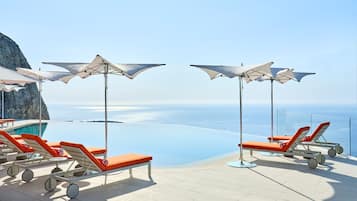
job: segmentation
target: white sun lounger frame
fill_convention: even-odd
[[[34,149],[34,151],[27,159],[19,161],[13,161],[10,163],[3,165],[7,168],[7,172],[8,176],[15,177],[21,171],[20,168],[25,170],[22,174],[22,180],[26,182],[28,182],[32,180],[33,176],[33,172],[31,168],[48,165],[56,164],[56,167],[58,167],[58,164],[62,162],[67,162],[71,160],[70,158],[66,159],[68,160],[56,161],[49,160],[54,157],[36,141],[34,140],[27,139],[23,139],[28,145]]]
[[[344,151],[343,150],[342,146],[338,143],[327,142],[327,141],[323,135],[324,133],[330,125],[326,125],[321,129],[320,129],[318,134],[310,141],[300,141],[302,142],[298,143],[308,150],[310,150],[310,146],[321,147],[330,148],[336,150],[338,154],[340,154]],[[336,155],[336,151],[334,154],[329,152],[329,156],[333,157]],[[325,141],[320,141],[318,140],[322,138]],[[278,141],[280,140],[275,140]]]
[[[9,156],[15,157],[15,161],[17,157],[19,157],[26,156],[27,158],[31,156],[32,153],[26,153],[21,150],[15,145],[5,137],[2,135],[0,135],[0,141],[1,141],[7,146],[1,149],[0,150],[0,159],[9,159]]]
[[[303,138],[307,135],[308,131],[309,130],[307,130],[300,134],[300,135],[293,143],[286,152],[277,151],[271,150],[266,150],[251,148],[244,148],[242,149],[250,150],[250,155],[253,156],[253,151],[257,151],[261,152],[264,151],[268,152],[281,154],[289,156],[298,155],[296,156],[301,156],[308,159],[308,164],[310,168],[314,169],[317,167],[318,163],[322,165],[325,161],[325,157],[320,153],[322,152],[308,150],[300,149],[296,149],[297,147],[300,143]]]
[[[71,199],[77,196],[72,197],[68,192],[71,185],[78,181],[95,177],[105,175],[116,172],[120,171],[129,170],[130,177],[133,177],[132,170],[134,168],[145,166],[148,165],[148,176],[151,182],[153,180],[151,176],[151,161],[123,167],[114,169],[113,170],[103,171],[79,148],[75,147],[67,146],[62,146],[71,156],[73,160],[77,162],[82,167],[71,170],[72,163],[70,167],[69,166],[67,171],[59,172],[51,174],[49,178],[45,182],[44,186],[47,191],[53,191],[57,185],[57,181],[61,181],[66,182],[70,184],[67,189],[67,194]],[[73,173],[83,172],[82,176],[73,176]],[[51,185],[54,181],[55,185]],[[50,185],[49,187],[45,185]]]

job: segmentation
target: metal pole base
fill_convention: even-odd
[[[278,153],[266,152],[260,152],[261,155],[268,156],[272,156],[272,157],[276,156],[280,156],[282,155]]]
[[[227,163],[228,166],[238,168],[251,168],[256,167],[256,164],[255,163],[251,163],[246,161],[237,160],[239,161],[232,161]]]

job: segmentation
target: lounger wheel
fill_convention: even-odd
[[[7,168],[7,175],[11,177],[15,177],[19,172],[20,171],[20,167],[17,165],[14,164],[12,165],[11,166]]]
[[[7,162],[7,159],[6,158],[2,158],[1,160],[0,158],[0,164],[3,163]]]
[[[33,171],[27,168],[26,168],[24,172],[22,174],[22,180],[26,182],[29,182],[33,179],[34,175]]]
[[[330,156],[332,158],[336,156],[336,150],[332,148],[331,147],[328,151],[329,158]]]
[[[337,150],[335,151],[339,154],[342,154],[344,150],[342,146],[338,145],[337,145],[335,149]]]
[[[47,179],[46,180],[44,184],[44,187],[47,192],[51,192],[55,190],[57,185],[57,183],[56,179],[55,179],[51,177]]]
[[[316,169],[318,165],[318,161],[315,159],[313,158],[308,160],[308,165],[310,169]]]
[[[294,157],[293,153],[287,153],[283,154],[285,156],[283,157],[293,158]]]
[[[56,167],[55,168],[51,170],[51,172],[52,174],[57,172],[61,172],[64,170],[60,169],[62,168]]]
[[[308,160],[309,159],[313,158],[312,154],[305,153],[307,154],[303,156],[303,158]]]
[[[76,184],[72,183],[67,187],[67,191],[66,193],[68,197],[72,199],[77,197],[79,193],[79,186]]]
[[[51,174],[58,173],[56,172],[61,172],[64,170],[60,169],[62,168],[56,167],[55,168],[51,170]],[[55,180],[58,182],[60,182],[60,180]]]
[[[83,176],[85,172],[85,171],[86,170],[84,170],[79,172],[75,172],[74,171],[73,176],[78,176],[76,177]],[[78,163],[75,167],[76,170],[76,168],[80,168],[83,167],[79,164]]]
[[[323,165],[325,163],[326,159],[327,158],[323,155],[321,154],[316,157],[316,158],[319,164]]]
[[[16,160],[23,160],[27,159],[27,156],[25,155],[21,155],[23,156],[18,156],[17,155]]]

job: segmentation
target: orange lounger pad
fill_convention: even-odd
[[[106,153],[106,149],[105,148],[93,147],[87,147],[87,150],[93,154],[94,155],[101,155]],[[55,148],[59,148],[61,147],[60,142],[47,142],[45,143],[51,147]]]
[[[265,150],[278,151],[283,152],[284,150],[284,146],[280,146],[282,145],[276,143],[260,142],[244,142],[243,144],[243,148],[248,148],[252,149]]]
[[[120,155],[116,156],[107,158],[107,165],[105,165],[105,170],[111,170],[119,168],[133,165],[143,163],[148,162],[152,160],[152,157],[150,156],[143,155],[139,154],[135,154],[131,153],[132,154],[128,154]]]
[[[301,127],[303,128],[299,128],[298,130],[292,138],[286,142],[281,144],[272,143],[264,142],[248,142],[242,143],[243,147],[244,148],[251,149],[264,150],[269,151],[286,152],[295,142],[302,134],[307,135],[305,134],[309,131],[310,127]]]
[[[271,137],[268,137],[268,140],[278,141],[283,140],[289,140],[293,137],[291,136],[275,136]]]
[[[61,147],[60,142],[47,142],[45,143],[51,147],[61,148],[59,147]]]
[[[118,169],[120,168],[138,164],[148,162],[152,160],[152,157],[150,156],[138,154],[127,154],[115,156],[107,158],[107,160],[104,160],[100,158],[96,158],[93,154],[90,153],[88,149],[81,144],[66,142],[61,142],[61,145],[64,146],[74,147],[80,149],[84,154],[85,155],[103,171]]]
[[[106,149],[105,148],[91,147],[87,147],[87,150],[93,154],[94,155],[101,155],[106,153]]]
[[[22,139],[22,136],[20,135],[10,135],[15,139]]]

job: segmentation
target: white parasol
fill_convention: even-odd
[[[24,68],[16,68],[18,73],[19,73],[25,76],[33,79],[37,81],[39,85],[39,136],[43,135],[42,134],[42,100],[41,96],[42,88],[42,82],[46,80],[55,81],[61,81],[65,83],[69,83],[67,82],[75,76],[69,72],[55,71],[45,71],[35,70]]]
[[[16,91],[16,92],[22,89],[23,89],[25,88],[17,85],[12,85],[0,84],[0,90],[2,94],[2,102],[1,106],[2,105],[1,112],[2,116],[1,114],[2,119],[6,118],[4,116],[4,92],[9,92]]]
[[[1,92],[2,90],[2,118],[4,118],[4,90],[11,90],[12,87],[10,86],[17,85],[23,86],[26,84],[36,82],[36,80],[23,76],[15,71],[8,69],[4,67],[0,66],[0,84],[4,85],[3,86]],[[7,88],[6,86],[7,84]]]
[[[246,66],[240,65],[242,66],[235,66],[213,65],[191,65],[191,66],[199,68],[204,71],[209,75],[212,80],[220,76],[223,76],[231,78],[238,77],[239,79],[239,87],[240,109],[240,157],[239,161],[234,161],[227,164],[233,167],[252,167],[257,166],[253,163],[245,162],[243,158],[242,139],[243,134],[242,111],[242,80],[244,80],[248,83],[259,78],[264,76],[272,74],[270,68],[273,62],[269,62],[267,63],[258,65]]]
[[[104,82],[105,102],[104,107],[105,105],[105,146],[106,150],[108,149],[107,145],[108,137],[108,129],[107,106],[107,101],[108,79],[108,74],[114,74],[121,75],[127,77],[131,79],[135,78],[138,74],[150,68],[164,65],[166,64],[115,64],[110,62],[99,55],[96,55],[92,62],[88,63],[61,62],[43,62],[43,64],[48,64],[57,66],[62,67],[66,69],[72,73],[72,74],[80,76],[82,78],[86,78],[92,75],[103,74],[104,76]],[[107,159],[107,151],[104,158]]]
[[[303,79],[302,78],[308,75],[312,75],[316,73],[310,73],[294,72],[294,68],[271,68],[271,70],[272,74],[264,76],[256,80],[260,81],[269,80],[270,80],[271,86],[271,135],[270,142],[272,141],[274,134],[274,100],[273,85],[274,81],[276,81],[282,84],[284,84],[290,80],[294,80],[299,82]]]

